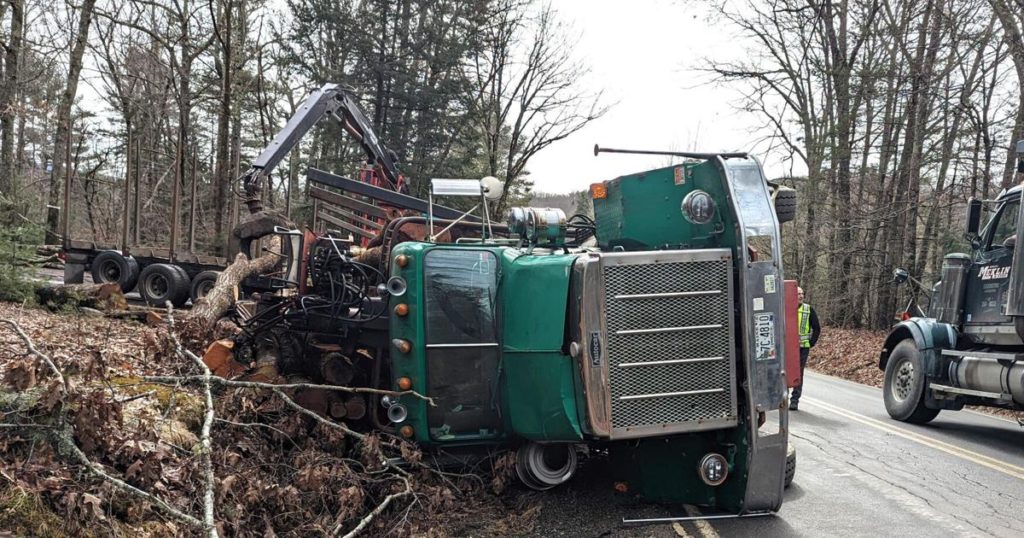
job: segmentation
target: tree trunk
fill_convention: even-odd
[[[990,0],[994,13],[999,20],[1004,31],[1003,40],[1007,44],[1015,69],[1018,81],[1017,93],[1018,97],[1017,111],[1002,181],[1002,188],[1009,188],[1014,182],[1014,173],[1016,161],[1015,146],[1017,141],[1024,139],[1024,31],[1022,27],[1024,20],[1019,2],[1015,3],[1011,0]]]
[[[215,198],[216,208],[228,208],[229,187],[233,178],[229,176],[230,164],[229,131],[232,114],[234,58],[232,37],[234,32],[233,19],[233,0],[226,0],[224,7],[223,17],[219,30],[221,38],[222,52],[220,60],[221,82],[216,142],[216,168],[213,179],[216,185]],[[226,251],[226,228],[231,225],[231,217],[228,211],[218,211],[214,219],[217,250],[222,256]]]
[[[0,194],[7,195],[12,191],[15,182],[13,178],[15,154],[14,150],[15,140],[15,127],[17,120],[17,101],[20,88],[19,73],[19,64],[24,33],[24,0],[10,0],[11,14],[10,33],[7,44],[4,65],[4,79],[2,85],[2,97],[0,97]]]
[[[78,29],[71,52],[67,82],[58,105],[53,150],[52,167],[48,200],[50,206],[60,206],[64,187],[63,182],[65,178],[64,167],[69,165],[60,156],[64,154],[71,134],[71,109],[77,94],[77,90],[96,0],[83,0],[80,11]],[[61,239],[58,229],[61,218],[60,214],[49,210],[47,220],[47,243],[57,243]],[[61,211],[68,212],[69,208],[64,207]]]

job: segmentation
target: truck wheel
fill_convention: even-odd
[[[889,415],[894,419],[916,424],[924,424],[935,418],[940,410],[927,408],[924,402],[926,383],[924,363],[913,339],[905,339],[894,348],[886,365],[883,394],[884,404]]]
[[[779,224],[795,220],[797,211],[797,190],[780,186],[776,191],[774,197],[774,204]]]
[[[795,475],[796,465],[796,448],[791,444],[789,444],[787,450],[786,464],[785,469],[784,488],[788,488],[792,483]]]
[[[569,480],[575,473],[578,461],[574,445],[566,443],[540,443],[530,442],[517,450],[515,470],[521,482],[531,489],[538,491],[548,490]]]
[[[103,251],[95,257],[90,268],[91,275],[95,283],[118,283],[123,292],[130,292],[135,286],[139,277],[138,263],[131,257],[126,257],[115,251]]]
[[[150,265],[144,268],[139,278],[139,290],[141,297],[151,306],[164,306],[168,300],[176,307],[182,306],[189,299],[189,280],[183,270],[170,264],[159,263]]]
[[[133,256],[128,256],[126,259],[128,263],[130,271],[130,277],[126,283],[127,289],[121,288],[126,292],[135,289],[141,273],[138,261]]]
[[[206,296],[212,290],[217,279],[220,274],[220,271],[207,270],[199,273],[192,281],[190,291],[190,297],[193,305],[200,299]]]

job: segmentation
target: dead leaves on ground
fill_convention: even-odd
[[[887,332],[862,329],[844,329],[824,327],[817,345],[810,352],[807,367],[815,371],[872,386],[881,387],[884,374],[878,367],[878,360]]]
[[[52,417],[67,417],[79,448],[108,472],[186,512],[201,514],[202,481],[197,446],[202,400],[194,388],[144,383],[139,376],[194,374],[193,365],[178,359],[163,327],[150,327],[133,321],[55,314],[0,302],[0,316],[17,321],[42,352],[50,356],[71,382],[72,390],[64,396],[53,376],[11,331],[0,331],[0,412],[4,422],[52,424]],[[391,436],[371,435],[362,443],[288,409],[269,391],[227,390],[217,395],[213,454],[218,528],[226,535],[321,535],[338,526],[349,529],[389,495],[404,490],[404,482],[385,462],[396,457],[406,460],[413,493],[392,505],[370,525],[365,534],[446,535],[453,520],[478,512],[495,498],[478,495],[482,481],[444,476],[429,469],[417,447]],[[40,507],[59,521],[58,534],[179,535],[185,528],[158,514],[145,503],[112,488],[56,452],[40,429],[37,434],[20,432],[0,437],[0,473],[17,478],[14,485],[41,500]],[[0,477],[0,498],[7,494]]]

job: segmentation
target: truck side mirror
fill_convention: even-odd
[[[1019,140],[1016,145],[1016,152],[1018,161],[1017,166],[1017,173],[1024,173],[1024,140]]]
[[[980,225],[980,221],[982,205],[982,201],[972,197],[968,200],[967,223],[967,227],[964,236],[965,239],[973,244],[977,238]]]

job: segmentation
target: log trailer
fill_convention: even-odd
[[[121,246],[107,245],[71,239],[69,231],[70,193],[65,191],[63,229],[63,254],[65,261],[64,283],[82,283],[87,269],[95,283],[117,282],[125,293],[137,290],[144,302],[159,307],[169,302],[179,307],[206,295],[229,262],[226,258],[199,254],[177,249],[179,190],[175,188],[171,231],[168,248],[128,247],[130,182],[126,181]],[[260,184],[265,177],[317,122],[325,118],[334,119],[360,145],[366,156],[366,165],[359,172],[359,181],[399,194],[407,192],[407,186],[398,166],[396,155],[378,140],[368,120],[351,93],[338,85],[329,84],[311,94],[281,132],[253,163],[240,180],[248,195],[244,200],[252,213],[261,212]],[[372,237],[393,214],[349,198],[343,199],[359,208],[362,212],[349,214],[353,222],[342,222],[327,212],[318,211],[317,216],[340,225],[365,237]],[[248,251],[255,238],[272,230],[275,224],[287,222],[284,218],[262,219],[261,225],[242,225],[233,230],[228,240],[229,252]],[[272,291],[282,286],[282,280],[275,278],[249,278],[242,285],[244,291]],[[340,198],[320,187],[312,187],[312,196],[321,195],[336,204]],[[139,209],[136,199],[136,229]]]
[[[491,222],[487,204],[502,191],[498,180],[431,179],[427,203],[392,189],[315,170],[307,172],[311,182],[330,187],[330,195],[402,210],[363,245],[351,230],[308,231],[276,229],[287,246],[280,274],[292,275],[285,290],[257,294],[239,302],[230,315],[242,330],[230,340],[213,343],[204,358],[218,374],[233,375],[240,371],[393,391],[394,395],[330,394],[315,404],[319,412],[367,431],[381,431],[410,440],[427,450],[461,459],[515,449],[517,477],[527,486],[541,491],[563,484],[575,474],[580,446],[607,452],[619,487],[654,501],[693,503],[736,515],[778,511],[787,477],[788,413],[786,370],[785,326],[795,327],[795,308],[785,308],[779,226],[795,214],[795,192],[768,183],[758,161],[744,153],[684,154],[685,164],[628,175],[590,186],[596,217],[566,216],[558,209],[512,208],[505,225]],[[271,166],[255,167],[242,181],[249,202],[258,200],[258,177]],[[469,196],[476,210],[457,212],[434,203],[449,196]],[[267,151],[287,151],[296,134],[286,127]],[[367,216],[351,205],[341,209],[353,223]],[[311,126],[314,122],[293,119],[288,126]]]
[[[884,343],[878,366],[885,372],[883,397],[887,412],[893,419],[914,423],[928,423],[942,410],[960,410],[965,405],[981,405],[1024,411],[1024,248],[1016,249],[1016,243],[1024,230],[1022,186],[1018,185],[1003,192],[994,200],[969,199],[965,237],[971,248],[970,253],[952,253],[945,256],[941,271],[941,280],[933,286],[927,312],[915,307],[914,298],[903,315],[905,319],[894,326]],[[1024,174],[1024,143],[1017,142],[1018,174]],[[904,269],[896,269],[895,280],[899,283],[910,281],[921,287]],[[983,229],[980,225],[982,208],[987,204],[993,213]]]

